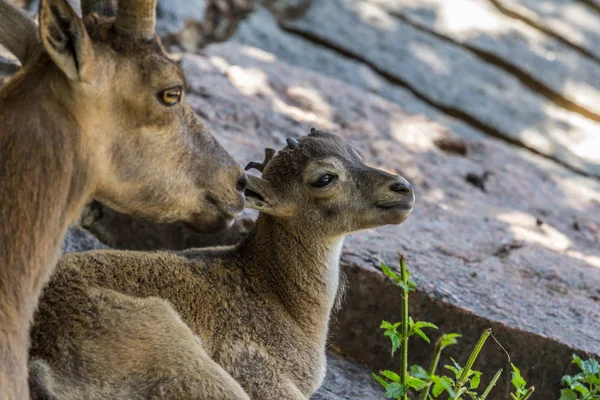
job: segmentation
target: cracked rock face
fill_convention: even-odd
[[[313,41],[330,46],[340,53],[359,59],[376,69],[389,80],[409,87],[435,106],[477,126],[491,135],[498,136],[530,148],[559,161],[578,171],[600,177],[600,152],[590,150],[600,148],[600,138],[597,134],[599,117],[594,121],[576,112],[570,111],[552,101],[552,95],[530,90],[522,81],[522,76],[506,73],[497,63],[489,62],[490,47],[501,48],[501,41],[495,40],[493,44],[475,42],[443,28],[431,33],[431,24],[413,17],[399,18],[377,3],[390,3],[382,1],[369,2],[362,0],[333,0],[316,3],[303,18],[283,23],[284,28]],[[563,69],[577,76],[584,76],[591,71],[586,86],[577,83],[575,79],[565,79],[564,74],[552,67],[548,68],[558,79],[552,84],[545,84],[575,97],[574,92],[592,92],[593,96],[578,99],[583,110],[590,111],[583,103],[588,102],[598,104],[592,99],[598,96],[599,65],[583,58],[585,62],[563,65]],[[545,75],[544,70],[529,59],[515,69],[539,70],[539,75]],[[498,23],[496,35],[510,34],[510,28]],[[432,12],[442,14],[442,0],[429,8]],[[495,56],[501,60],[513,60],[506,55],[501,53]],[[455,22],[465,21],[457,14],[452,17]],[[436,21],[435,26],[444,26],[444,21]],[[415,1],[412,6],[427,7]],[[482,47],[487,54],[476,53]],[[465,43],[471,46],[471,50],[463,48]],[[483,31],[472,35],[482,37]],[[442,41],[438,35],[445,35]]]

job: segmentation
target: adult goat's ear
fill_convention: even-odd
[[[280,200],[276,192],[270,182],[264,179],[252,175],[248,175],[248,179],[245,191],[244,190],[246,205],[246,207],[259,211],[259,212],[281,217],[290,216],[292,209],[282,202]]]
[[[94,52],[91,41],[83,23],[66,0],[41,0],[39,13],[40,35],[44,48],[54,62],[70,80],[89,82],[93,79]]]

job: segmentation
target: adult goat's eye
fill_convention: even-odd
[[[167,106],[173,106],[177,104],[181,101],[182,93],[182,87],[172,87],[174,88],[167,89],[160,93],[159,96],[161,102]]]
[[[336,176],[332,174],[327,174],[323,175],[317,180],[310,185],[313,187],[318,188],[322,188],[327,186],[333,182],[336,178]]]

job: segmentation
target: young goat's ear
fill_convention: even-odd
[[[39,13],[40,35],[44,48],[54,62],[70,80],[90,82],[93,75],[94,54],[91,41],[82,21],[76,14],[66,0],[41,0]]]
[[[290,215],[291,209],[280,201],[273,187],[269,181],[252,175],[248,175],[248,180],[245,191],[245,195],[246,207],[257,210],[259,212],[281,217],[285,217]]]

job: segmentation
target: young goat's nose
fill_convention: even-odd
[[[412,188],[409,182],[404,180],[402,181],[397,181],[391,184],[389,188],[390,190],[394,192],[406,194],[410,194],[412,192]]]

